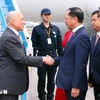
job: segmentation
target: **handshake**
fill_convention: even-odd
[[[51,56],[47,55],[48,56],[43,57],[43,62],[48,65],[50,66],[54,64],[54,60]]]

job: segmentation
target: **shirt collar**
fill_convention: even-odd
[[[74,31],[74,33],[79,29],[84,26],[83,25],[83,24],[79,26],[72,30],[73,33]]]
[[[97,32],[97,33],[99,36],[100,38],[100,32]]]
[[[45,27],[44,25],[42,21],[41,25],[44,29]],[[50,22],[49,25],[50,23],[49,27],[52,28],[52,24]]]
[[[18,37],[19,32],[18,32],[14,29],[10,27],[7,28],[10,28]]]

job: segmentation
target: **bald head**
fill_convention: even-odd
[[[15,11],[12,11],[8,12],[8,13],[6,17],[6,21],[7,23],[11,21],[12,19],[17,18],[15,17],[19,15],[17,14],[21,14],[21,12]]]
[[[24,27],[25,22],[24,24],[24,18],[21,12],[15,11],[11,11],[9,12],[8,13],[6,17],[7,26],[13,28],[18,31],[22,31]]]

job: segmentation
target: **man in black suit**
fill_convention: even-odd
[[[26,66],[32,66],[41,67],[43,63],[43,62],[50,65],[53,60],[49,57],[37,57],[27,56],[25,53],[23,45],[19,37],[18,38],[19,31],[23,31],[24,25],[25,25],[24,18],[22,14],[22,13],[16,11],[12,11],[8,13],[6,18],[7,26],[6,30],[5,30],[0,39],[0,100],[18,100],[18,95],[20,95],[27,91],[28,90],[29,80],[28,71],[28,67]]]
[[[92,21],[92,27],[95,31],[96,29],[96,34],[92,37],[91,42],[91,49],[90,58],[90,62],[89,77],[89,85],[90,87],[94,87],[94,92],[95,100],[100,100],[100,37],[99,39],[100,35],[100,14],[98,9],[96,12],[95,10],[92,14],[92,19],[91,17]]]

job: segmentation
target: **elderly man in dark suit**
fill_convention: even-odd
[[[91,41],[91,45],[90,60],[90,64],[88,65],[90,65],[89,69],[90,67],[89,72],[89,85],[90,87],[94,87],[94,92],[95,100],[100,100],[100,13],[98,9],[96,12],[95,10],[92,14],[92,19],[91,17],[92,21],[92,27],[95,31],[96,29],[96,34],[92,37]]]
[[[90,39],[89,35],[84,27],[82,23],[84,18],[84,14],[82,10],[80,8],[76,7],[71,7],[73,8],[69,8],[66,12],[65,19],[64,21],[67,26],[72,32],[72,34],[71,34],[68,42],[61,57],[57,58],[55,58],[55,65],[59,64],[59,68],[58,70],[56,83],[57,87],[61,88],[65,90],[66,96],[68,100],[85,100],[85,98],[87,90],[88,85],[87,82],[87,74],[86,69],[88,58],[89,53],[90,49]]]
[[[20,38],[18,36],[19,33],[18,32],[23,30],[25,22],[24,23],[24,18],[22,14],[22,13],[16,11],[13,11],[9,12],[6,18],[7,24],[7,28],[2,35],[0,39],[0,100],[18,100],[18,95],[20,95],[27,91],[28,89],[29,78],[28,74],[28,70],[27,66],[29,65],[32,66],[41,67],[43,62],[50,65],[53,60],[49,57],[34,57],[28,56],[25,54],[23,44],[21,42]]]

